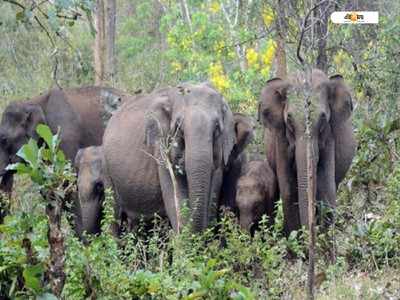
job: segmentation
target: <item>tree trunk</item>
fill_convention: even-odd
[[[190,32],[193,32],[191,18],[187,2],[185,1],[187,0],[180,0],[181,12],[183,17],[189,28]]]
[[[104,0],[97,0],[96,3],[95,15],[94,20],[96,32],[95,39],[94,49],[95,77],[95,85],[102,85],[104,78],[104,44],[103,46],[104,38],[103,36],[105,31],[104,28]]]
[[[318,52],[316,62],[316,67],[326,73],[328,68],[328,62],[326,50],[327,43],[328,25],[331,10],[332,6],[330,2],[331,1],[327,1],[322,3],[315,11],[315,16],[316,14],[317,20],[315,26],[315,31],[317,42],[317,48]]]
[[[308,281],[308,294],[310,300],[314,299],[315,273],[315,245],[316,241],[315,220],[315,189],[316,183],[315,172],[313,152],[311,139],[308,136],[307,141],[307,175],[308,187],[307,191],[308,199],[308,219],[309,235],[309,258]],[[307,131],[310,131],[310,125],[308,125]],[[307,109],[311,109],[308,106]]]
[[[287,68],[285,44],[285,37],[287,36],[287,32],[286,15],[284,7],[285,7],[281,0],[278,0],[278,15],[276,19],[277,41],[276,57],[277,71],[277,77],[284,79],[287,77]]]
[[[116,0],[96,0],[95,21],[96,34],[94,48],[95,76],[95,85],[111,85],[113,86],[115,74],[115,43],[116,21]]]
[[[115,47],[116,25],[116,0],[106,0],[106,25],[105,29],[106,49],[106,53],[107,57],[106,62],[106,78],[110,85],[114,87],[115,77]]]
[[[52,293],[59,298],[62,292],[66,278],[64,270],[65,255],[64,238],[61,228],[61,200],[54,195],[51,191],[45,195],[45,199],[47,203],[46,209],[46,213],[48,217],[48,239],[50,250],[50,260],[47,274],[49,279]]]

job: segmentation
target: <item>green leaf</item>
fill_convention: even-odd
[[[16,163],[14,164],[9,164],[6,168],[6,170],[13,170],[17,171],[18,174],[29,174],[31,170],[26,164],[22,163]]]
[[[22,159],[28,163],[29,163],[32,168],[37,168],[38,162],[37,160],[38,154],[39,149],[36,141],[32,139],[30,139],[28,143],[28,144],[23,145],[17,153],[17,156],[21,157]]]
[[[57,153],[57,160],[59,163],[63,163],[67,160],[66,159],[65,155],[63,151],[59,150]]]
[[[36,131],[40,137],[44,140],[50,149],[53,149],[53,135],[50,129],[47,125],[41,124],[39,124],[36,129]]]
[[[38,265],[30,266],[26,267],[23,272],[23,276],[25,284],[25,286],[31,289],[37,293],[40,292],[41,288],[41,277],[43,273],[43,268],[41,264],[36,264]]]
[[[51,149],[53,154],[55,151],[55,150],[58,146],[60,142],[60,128],[59,126],[57,132],[52,138],[52,147]]]

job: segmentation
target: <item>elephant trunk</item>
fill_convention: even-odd
[[[214,164],[213,163],[213,155],[211,138],[205,134],[199,135],[198,130],[189,125],[185,127],[185,167],[189,192],[189,206],[191,210],[193,223],[193,230],[197,232],[205,229],[208,225],[208,217],[210,202],[212,177]]]
[[[81,201],[80,205],[82,222],[82,231],[86,231],[89,234],[94,234],[99,233],[100,229],[100,220],[101,208],[100,204],[96,201],[92,201],[90,202],[86,202],[82,203]]]
[[[298,196],[299,213],[301,225],[308,228],[308,183],[307,160],[307,143],[305,138],[300,138],[296,143],[296,151],[295,156],[296,160],[297,174]],[[314,141],[312,141],[313,145],[313,151],[312,155],[314,159],[312,170],[312,175],[314,179],[314,182],[316,182],[316,167],[318,160],[316,148]],[[314,196],[316,189],[316,184],[314,184]]]
[[[251,228],[254,223],[253,222],[253,218],[251,214],[249,213],[245,213],[247,214],[241,214],[240,217],[240,222],[239,222],[242,229],[247,231],[250,232]]]

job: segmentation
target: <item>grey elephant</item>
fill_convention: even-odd
[[[81,218],[81,224],[80,233],[84,232],[84,231],[90,234],[95,234],[100,232],[102,215],[103,211],[102,207],[104,199],[106,186],[108,186],[107,179],[104,167],[104,158],[102,146],[92,146],[86,148],[80,149],[77,154],[75,160],[75,164],[78,176],[77,181],[79,205],[79,215]]]
[[[236,142],[233,115],[228,105],[220,94],[208,84],[187,84],[176,87],[166,88],[141,97],[137,101],[124,104],[111,118],[105,132],[103,145],[107,172],[116,195],[119,207],[116,211],[124,211],[126,217],[136,223],[139,217],[150,218],[155,213],[168,217],[174,230],[178,231],[185,220],[181,214],[182,201],[186,198],[193,231],[200,231],[206,228],[215,213],[213,209],[216,205],[222,183],[223,169],[228,163],[233,148]]]
[[[256,161],[251,161],[244,165],[242,173],[237,182],[237,191],[235,201],[239,211],[239,222],[242,228],[250,232],[254,228],[253,225],[257,226],[263,215],[266,214],[269,218],[269,225],[273,222],[276,203],[279,197],[277,180],[275,175],[267,160],[260,160]]]
[[[0,188],[6,192],[11,193],[13,181],[13,172],[6,170],[7,165],[18,160],[16,154],[20,147],[27,142],[29,138],[39,139],[35,130],[38,123],[47,124],[54,133],[61,127],[61,142],[60,147],[65,153],[67,158],[73,160],[79,148],[95,145],[101,145],[105,127],[104,123],[111,115],[111,111],[131,96],[116,89],[90,86],[80,88],[68,89],[53,89],[39,96],[23,101],[13,102],[6,107],[2,115],[0,126],[0,175],[2,179]]]
[[[225,167],[224,172],[221,196],[221,204],[219,204],[229,208],[238,215],[237,205],[235,201],[237,181],[241,175],[243,167],[247,162],[247,156],[244,150],[251,143],[254,138],[254,130],[255,124],[252,118],[242,113],[233,113],[234,120],[235,132],[237,141],[232,151],[228,165]]]
[[[306,155],[305,120],[302,91],[304,89],[302,75],[286,80],[276,78],[269,80],[262,91],[259,106],[259,118],[265,127],[265,141],[267,158],[277,177],[280,195],[283,201],[284,225],[286,233],[297,230],[302,226],[308,226],[307,176]],[[320,70],[313,70],[311,79],[312,85],[311,105],[312,109],[311,119],[312,123],[311,135],[314,161],[313,175],[316,180],[316,198],[320,208],[328,211],[324,224],[331,224],[336,204],[336,193],[338,185],[343,179],[350,166],[355,153],[356,143],[353,132],[351,117],[353,108],[351,94],[341,75],[336,75],[329,78]]]

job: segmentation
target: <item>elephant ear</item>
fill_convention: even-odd
[[[329,82],[328,101],[331,111],[331,119],[337,122],[343,122],[347,121],[350,117],[352,113],[353,109],[353,105],[351,95],[349,89],[345,83],[343,77],[340,75],[334,75],[329,78]]]
[[[154,101],[150,108],[147,112],[145,118],[145,142],[146,146],[154,146],[161,137],[166,135],[169,131],[171,116],[172,105],[170,100],[168,96],[159,95]]]
[[[233,113],[234,122],[234,126],[236,139],[236,143],[234,146],[232,154],[232,158],[235,159],[241,154],[246,146],[251,143],[254,137],[254,127],[253,120],[249,117],[239,113]]]
[[[82,149],[79,149],[75,157],[74,162],[74,166],[79,173],[79,168],[81,159],[84,151],[84,149],[80,148]]]
[[[258,110],[258,119],[265,127],[270,128],[280,128],[284,126],[283,112],[286,102],[287,92],[290,86],[289,83],[279,78],[273,78],[267,82],[261,93],[259,105]]]
[[[25,108],[25,113],[24,126],[26,130],[28,136],[37,139],[39,138],[36,132],[36,129],[37,125],[42,124],[46,124],[46,118],[43,110],[40,105],[36,104],[28,104]]]
[[[228,105],[224,102],[222,109],[223,115],[223,126],[224,130],[223,135],[223,141],[222,148],[224,164],[225,166],[229,163],[229,159],[234,146],[236,143],[236,138],[234,122],[234,118],[232,113]]]

